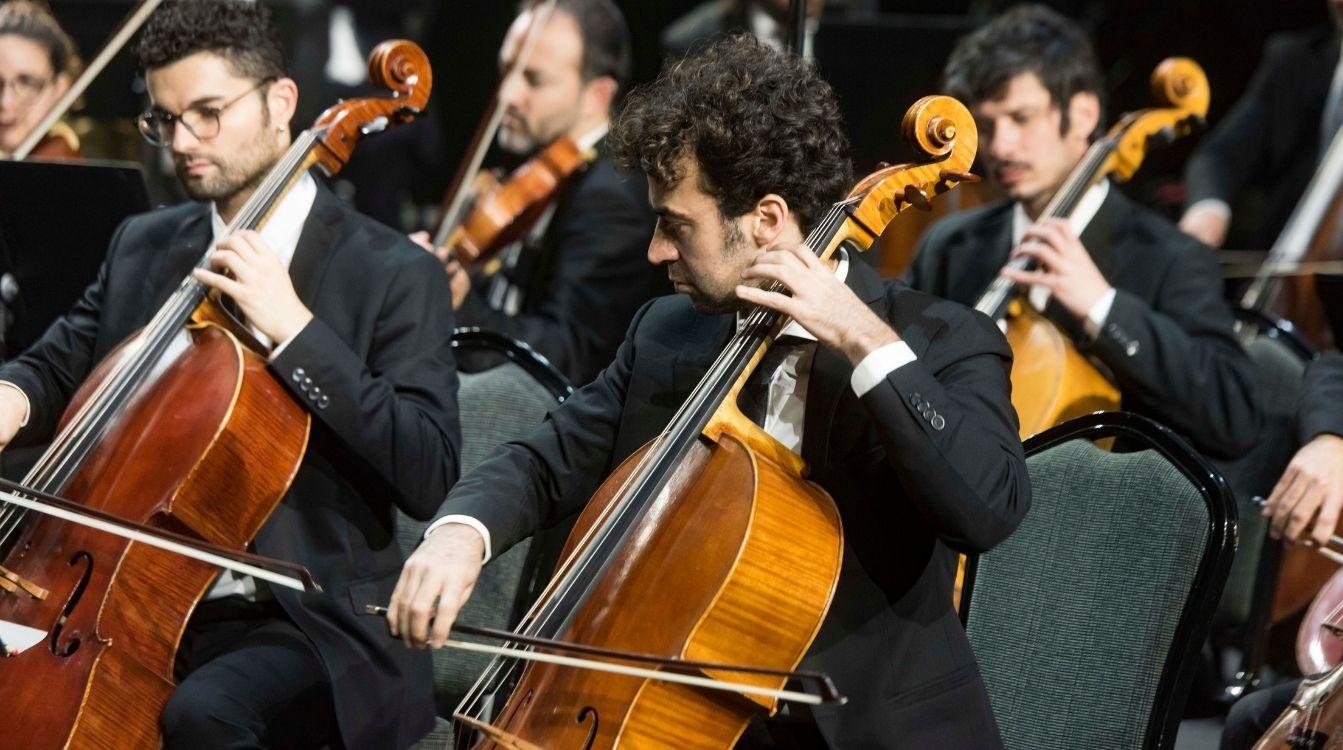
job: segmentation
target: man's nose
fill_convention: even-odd
[[[673,243],[656,236],[655,236],[650,243],[647,253],[647,257],[650,263],[657,265],[662,265],[676,261],[679,256]]]
[[[170,141],[172,149],[175,153],[185,153],[190,148],[199,145],[200,141],[180,120],[174,119],[171,124],[172,131]]]

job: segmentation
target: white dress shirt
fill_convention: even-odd
[[[1079,238],[1099,210],[1110,190],[1109,179],[1102,179],[1085,193],[1068,219],[1068,225],[1073,234]],[[1112,288],[1092,305],[1083,322],[1083,328],[1090,337],[1095,338],[1104,326],[1116,296],[1116,290]],[[1025,233],[1032,223],[1022,205],[1019,201],[1013,206],[1012,248],[1019,246]],[[1051,295],[1047,286],[1035,285],[1028,291],[1028,299],[1033,307],[1040,311],[1044,311]]]
[[[800,453],[804,426],[805,400],[817,338],[795,321],[790,321],[779,334],[780,338],[787,336],[810,340],[813,344],[794,347],[771,376],[763,426],[765,431],[793,452]],[[905,341],[901,340],[881,347],[868,354],[855,368],[849,382],[857,396],[861,397],[885,379],[891,372],[915,360],[916,356]],[[477,518],[454,513],[439,519],[425,529],[425,537],[440,526],[450,523],[459,523],[475,529],[484,539],[484,558],[487,562],[492,556],[490,531]],[[847,252],[841,250],[835,272],[836,278],[842,282],[846,280],[849,267]]]

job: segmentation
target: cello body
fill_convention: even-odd
[[[1119,409],[1120,394],[1116,386],[1079,352],[1068,337],[1023,300],[1018,299],[1006,318],[1006,337],[1014,355],[1011,374],[1012,400],[1020,421],[1020,436],[1025,439],[1065,421],[1094,412]]]
[[[793,669],[815,638],[834,592],[844,545],[838,512],[829,494],[776,461],[777,455],[751,448],[773,441],[742,416],[732,432],[701,439],[626,545],[609,565],[620,574],[605,577],[576,613],[563,638],[581,643],[601,642],[626,651],[712,662],[743,660],[753,665]],[[546,747],[637,748],[730,748],[755,714],[773,709],[773,700],[585,670],[529,665],[494,725],[508,735]],[[630,457],[603,483],[576,522],[561,559],[568,559],[615,499],[651,447],[646,445]],[[731,673],[709,676],[752,684],[782,688],[783,678]],[[486,739],[477,748],[504,747]],[[616,616],[621,612],[640,612],[637,618]]]
[[[44,600],[22,593],[0,597],[0,619],[47,631],[45,640],[11,659],[0,659],[0,697],[8,711],[0,747],[33,750],[65,748],[137,748],[158,746],[158,717],[174,687],[172,672],[177,646],[190,615],[219,571],[212,566],[45,516],[31,521],[4,558],[3,567],[50,592]],[[156,377],[151,377],[84,459],[62,491],[89,507],[238,549],[245,547],[279,502],[296,473],[306,445],[310,417],[268,371],[264,357],[245,347],[229,329],[234,323],[210,301],[198,308],[187,348],[166,356]],[[110,353],[75,394],[62,421],[74,419],[136,343],[135,336]]]

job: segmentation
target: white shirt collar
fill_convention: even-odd
[[[1080,200],[1068,220],[1069,226],[1075,235],[1080,236],[1099,210],[1110,190],[1110,184],[1108,179],[1103,178],[1089,189]],[[1033,223],[1027,215],[1022,204],[1018,201],[1013,208],[1012,243],[1010,247],[1014,248],[1020,244],[1025,231]]]
[[[609,121],[604,121],[597,126],[593,128],[576,140],[576,144],[580,152],[587,151],[595,147],[598,142],[608,134],[609,128]]]

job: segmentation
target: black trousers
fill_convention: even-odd
[[[1268,729],[1289,706],[1300,684],[1300,680],[1293,680],[1251,693],[1241,698],[1232,706],[1223,729],[1220,746],[1220,750],[1251,750]]]
[[[330,681],[315,647],[274,601],[250,602],[237,596],[201,603],[188,625],[176,658],[175,675],[179,683],[160,719],[165,748],[199,750],[303,749],[339,746]]]

